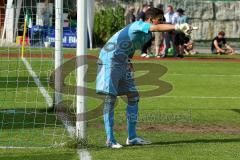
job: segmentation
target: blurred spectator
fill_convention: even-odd
[[[187,16],[183,13],[185,12],[182,8],[178,8],[177,11],[176,23],[180,24],[187,23],[188,23],[188,21]]]
[[[36,24],[40,26],[41,26],[43,27],[39,27],[39,32],[38,30],[39,34],[38,32],[40,39],[39,44],[42,45],[45,43],[43,42],[47,42],[49,41],[48,36],[49,34],[50,36],[50,28],[52,24],[52,15],[50,7],[49,0],[45,0],[43,3],[43,4],[40,8],[38,14],[37,12],[38,16]],[[31,36],[33,36],[32,34]]]
[[[150,5],[147,5],[151,8],[152,7],[154,7],[154,3],[152,2],[147,3]]]
[[[131,23],[135,22],[136,18],[134,14],[135,8],[134,7],[130,7],[127,12],[127,13],[125,17],[125,25],[127,25]]]
[[[159,4],[155,7],[157,8],[163,12],[164,12],[164,5],[160,3],[161,4]]]
[[[175,31],[174,43],[176,47],[176,52],[175,57],[178,57],[183,58],[183,56],[186,43],[187,45],[190,41],[190,38],[188,37],[183,33],[181,33],[177,31]],[[178,8],[177,11],[177,16],[175,17],[176,19],[175,18],[176,23],[180,24],[187,23],[187,16],[184,15],[184,10],[182,8]]]
[[[145,21],[146,17],[145,12],[150,8],[149,5],[145,4],[144,3],[142,11],[138,14],[137,18],[138,22],[140,20]]]
[[[187,55],[193,55],[198,53],[194,50],[193,46],[193,42],[191,39],[186,43],[184,43],[184,54]]]
[[[77,12],[75,11],[70,11],[68,15],[69,22],[69,26],[72,28],[76,28],[77,26]]]
[[[176,32],[175,37],[174,43],[176,47],[177,56],[175,57],[178,57],[183,58],[184,48],[184,44],[188,43],[190,40],[190,38],[185,36],[185,34],[181,32]]]
[[[167,56],[169,48],[171,48],[170,42],[171,43],[172,41],[173,55],[176,57],[177,56],[175,44],[174,42],[175,32],[171,31],[173,32],[166,32],[164,35],[164,52],[162,56],[161,57],[163,58]],[[176,19],[177,15],[174,11],[172,6],[170,5],[169,4],[167,8],[167,12],[164,16],[166,20],[166,23],[171,24],[176,24]]]
[[[231,46],[226,43],[225,34],[223,31],[220,31],[217,36],[218,37],[216,37],[212,40],[211,49],[212,53],[215,54],[234,54],[235,51],[234,50]]]
[[[50,20],[51,21],[52,14],[50,13],[49,4],[48,0],[45,0],[44,3],[45,6],[41,9],[40,14],[40,18],[41,16],[43,26],[50,26],[51,24]]]
[[[154,32],[155,44],[154,42],[155,53],[155,57],[160,58],[163,54],[161,49],[162,49],[164,44],[163,43],[164,37],[164,33],[162,32]],[[160,17],[162,17],[158,20],[161,21],[158,23],[165,23],[165,20],[163,8],[163,4],[159,4],[155,7],[158,8],[160,11],[161,9],[161,13]]]
[[[193,40],[192,42],[191,37],[185,35],[184,33],[180,32],[176,32],[175,39],[175,45],[178,50],[178,54],[177,57],[183,58],[183,54],[190,55],[196,54],[197,53],[193,48]]]
[[[168,5],[167,10],[167,12],[164,16],[166,20],[166,23],[171,24],[176,24],[176,20],[177,16],[178,16],[176,12],[175,13],[172,5]]]
[[[144,3],[142,11],[138,14],[137,18],[138,22],[139,20],[144,21],[145,21],[146,17],[145,12],[151,7],[149,5],[145,4]],[[141,57],[146,57],[148,54],[148,50],[150,49],[152,42],[152,40],[149,41],[142,47],[141,52]]]

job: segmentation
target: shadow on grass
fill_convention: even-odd
[[[12,159],[17,160],[41,160],[45,159],[50,160],[58,160],[77,159],[77,154],[73,152],[66,152],[50,153],[46,153],[46,151],[44,152],[45,151],[38,153],[29,153],[25,152],[23,153],[15,151],[17,152],[12,154],[9,155],[9,154],[2,156],[0,154],[0,159],[3,160],[8,160]]]
[[[187,140],[171,141],[165,142],[167,141],[155,142],[151,143],[153,144],[147,145],[139,145],[131,146],[123,145],[124,147],[120,150],[131,150],[143,148],[155,147],[168,146],[176,145],[180,145],[201,144],[213,144],[220,143],[218,144],[229,143],[240,143],[240,138],[234,138],[230,139],[199,139]],[[95,151],[101,150],[102,151],[107,150],[105,151],[112,150],[103,145],[92,145],[92,144],[88,146],[88,149]]]
[[[195,144],[200,143],[198,144],[205,143],[203,144],[214,143],[238,143],[240,142],[240,138],[234,138],[230,139],[201,139],[185,140],[176,141],[162,142],[155,142],[148,146],[157,145],[168,145],[183,144]]]
[[[29,76],[30,77],[0,77],[0,88],[14,88],[14,89],[18,88],[22,88],[26,87],[28,88],[33,87],[37,87],[35,83],[33,78]],[[43,76],[39,78],[41,79],[40,80],[43,86],[46,87],[50,84],[47,83],[49,83],[48,81],[48,77],[44,76]]]
[[[59,126],[63,125],[59,116],[51,109],[42,109],[28,108],[27,110],[23,109],[7,109],[0,110],[0,125],[1,129],[8,130],[6,129],[13,130],[11,129],[36,128],[42,128]]]
[[[240,109],[232,109],[232,111],[240,114]]]

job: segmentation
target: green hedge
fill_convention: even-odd
[[[116,32],[124,27],[124,14],[125,10],[121,6],[117,6],[114,8],[109,6],[103,9],[96,11],[94,19],[94,38],[96,45],[100,45],[106,43],[109,38]]]

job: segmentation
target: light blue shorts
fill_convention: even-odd
[[[137,92],[137,89],[135,85],[133,74],[132,70],[131,72],[130,64],[114,65],[109,66],[111,65],[98,64],[98,70],[96,84],[96,92],[99,94],[110,94],[116,96],[123,95],[127,95],[128,93]]]

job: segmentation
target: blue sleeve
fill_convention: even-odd
[[[152,25],[152,24],[141,21],[138,21],[138,22],[134,24],[134,30],[133,28],[134,32],[140,32],[149,33],[150,29],[150,28]]]

